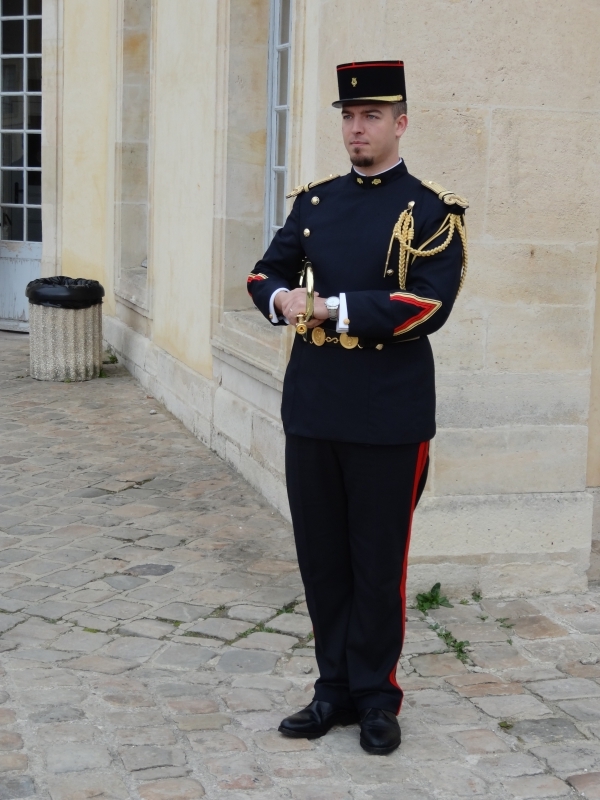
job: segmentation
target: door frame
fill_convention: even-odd
[[[62,220],[61,214],[62,182],[62,114],[63,82],[63,26],[64,0],[43,0],[42,7],[42,96],[43,110],[42,133],[42,238],[41,277],[49,277],[62,274],[61,242]]]

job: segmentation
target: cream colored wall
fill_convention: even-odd
[[[265,170],[267,151],[267,73],[269,26],[269,0],[230,0],[230,21],[229,34],[227,160],[225,240],[223,269],[224,277],[224,307],[225,311],[247,309],[253,305],[246,288],[246,275],[262,255],[264,250],[263,234],[264,226]]]
[[[596,303],[592,365],[592,378],[590,412],[590,425],[588,447],[587,482],[590,487],[600,487],[600,249],[599,247],[596,264]],[[600,524],[598,533],[600,537]]]
[[[116,38],[116,0],[93,2],[86,0],[63,0],[63,40],[62,57],[63,71],[61,128],[62,142],[60,157],[61,170],[57,182],[61,197],[57,223],[59,231],[61,271],[66,275],[100,280],[106,289],[104,313],[115,313],[112,236],[114,183],[115,58]],[[51,193],[58,188],[45,184],[45,190]],[[49,120],[43,124],[51,125],[53,121]]]
[[[460,591],[479,584],[487,594],[583,588],[590,550],[592,499],[586,488],[596,259],[600,215],[599,54],[594,40],[600,9],[592,0],[508,2],[437,0],[409,3],[385,0],[365,6],[357,0],[296,0],[290,181],[293,185],[348,168],[339,133],[339,113],[329,106],[336,94],[335,63],[374,58],[402,58],[406,61],[410,123],[401,151],[414,175],[433,179],[470,198],[471,273],[448,326],[432,338],[438,364],[439,432],[434,444],[431,477],[415,523],[410,581],[413,588],[426,588],[433,577]],[[232,90],[256,92],[257,108],[265,96],[258,77],[265,64],[255,32],[241,25],[236,3],[201,0],[155,0],[149,187],[151,218],[149,265],[150,305],[146,317],[113,295],[117,0],[64,0],[62,199],[58,215],[64,273],[99,278],[107,288],[105,332],[131,371],[193,431],[236,467],[286,513],[279,409],[281,380],[290,332],[272,329],[253,311],[222,313],[244,304],[233,283],[253,266],[255,253],[238,246],[257,227],[260,126],[254,124],[245,140]],[[244,57],[253,68],[244,76]]]
[[[217,4],[211,0],[178,0],[175,14],[172,0],[156,0],[156,18],[154,124],[154,147],[152,169],[152,260],[154,339],[155,343],[188,366],[204,375],[211,376],[212,362],[210,343],[211,323],[212,257],[215,131],[217,19]]]
[[[62,105],[62,196],[58,225],[62,239],[60,253],[63,274],[99,279],[106,288],[104,314],[124,318],[151,335],[158,346],[203,375],[211,376],[212,360],[210,345],[211,315],[215,125],[216,4],[207,0],[178,0],[176,14],[169,0],[155,0],[153,101],[150,183],[152,226],[149,259],[152,304],[147,318],[138,322],[135,307],[126,307],[114,293],[114,242],[116,87],[118,8],[117,0],[64,0],[64,79]]]

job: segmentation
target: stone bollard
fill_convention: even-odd
[[[102,299],[105,291],[99,282],[85,279],[74,279],[62,276],[34,280],[28,284],[25,295],[29,298],[30,342],[30,372],[32,377],[38,380],[67,381],[85,381],[99,376],[102,365]]]

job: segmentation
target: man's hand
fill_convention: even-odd
[[[295,325],[297,320],[297,315],[306,313],[306,288],[298,288],[288,292],[279,292],[274,299],[274,305],[278,314],[282,315],[287,319],[289,323]],[[330,317],[325,304],[325,300],[320,297],[318,292],[314,293],[314,313],[313,317],[307,324],[307,328],[314,328]]]

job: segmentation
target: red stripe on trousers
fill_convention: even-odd
[[[409,521],[405,553],[401,580],[399,589],[401,601],[401,622],[403,634],[401,648],[403,644],[406,615],[406,590],[407,566],[414,511],[416,506],[418,489],[427,461],[429,449],[429,441],[420,443],[418,453],[412,495]],[[389,675],[389,679],[393,686],[402,691],[396,679],[396,674],[398,662],[397,661]],[[399,714],[402,702],[401,698],[398,708],[397,714]]]

